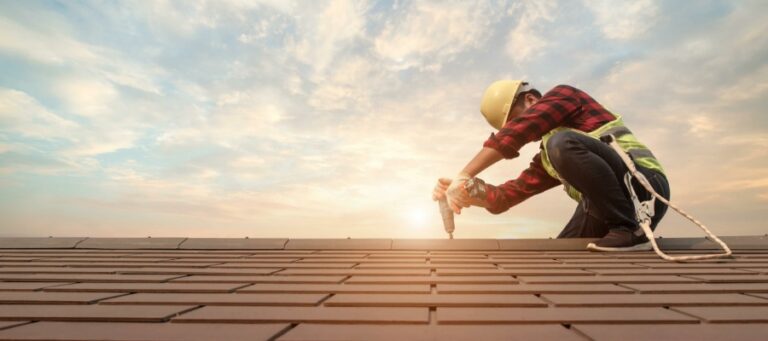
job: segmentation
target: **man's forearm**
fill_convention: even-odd
[[[474,177],[484,170],[490,166],[503,159],[503,155],[496,150],[491,148],[485,147],[475,155],[475,156],[464,168],[462,172],[470,177]]]

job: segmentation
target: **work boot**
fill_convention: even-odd
[[[645,251],[653,249],[651,243],[645,235],[643,234],[641,229],[631,230],[632,229],[622,227],[611,229],[608,234],[594,243],[590,243],[586,246],[588,250],[597,251],[613,252],[630,251]]]

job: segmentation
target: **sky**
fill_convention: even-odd
[[[437,178],[455,176],[479,149],[492,130],[479,113],[480,96],[489,84],[498,79],[525,79],[543,92],[561,83],[581,88],[624,119],[637,137],[652,149],[667,171],[673,200],[719,235],[761,235],[768,232],[768,29],[767,1],[639,1],[293,1],[289,0],[81,1],[0,1],[0,236],[386,238],[445,238],[437,205],[430,197]],[[558,186],[496,216],[474,207],[456,217],[456,238],[555,238],[577,206]],[[517,177],[538,150],[538,142],[523,147],[520,158],[501,161],[478,176],[493,185]],[[656,231],[666,237],[703,235],[695,226],[669,212]]]

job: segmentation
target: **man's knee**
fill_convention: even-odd
[[[549,138],[545,147],[550,161],[555,169],[560,169],[563,164],[567,163],[569,158],[575,150],[580,144],[579,139],[582,135],[576,132],[568,130],[564,130],[556,133]]]

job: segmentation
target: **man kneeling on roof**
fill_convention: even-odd
[[[589,249],[600,251],[651,250],[651,244],[637,224],[634,203],[623,180],[628,169],[618,154],[607,144],[600,141],[600,136],[613,135],[623,150],[629,154],[640,172],[648,179],[656,192],[668,199],[670,191],[662,166],[647,147],[639,141],[623,123],[621,117],[609,111],[582,90],[566,85],[558,85],[544,95],[524,81],[502,80],[489,85],[483,96],[480,111],[491,126],[498,130],[485,141],[482,149],[454,179],[440,178],[433,192],[434,201],[446,197],[453,211],[458,214],[469,205],[485,207],[492,214],[499,214],[530,197],[561,184],[570,197],[579,202],[575,212],[557,238],[593,237],[601,239],[589,245]],[[510,159],[517,157],[522,146],[530,142],[541,140],[540,152],[534,156],[530,166],[516,178],[498,186],[486,184],[474,176],[504,158]],[[667,206],[656,200],[651,226],[654,230],[666,211]],[[640,201],[648,200],[652,195],[633,180],[632,185]],[[474,196],[470,196],[465,186],[471,178],[473,186],[479,186],[479,190],[473,190]]]

